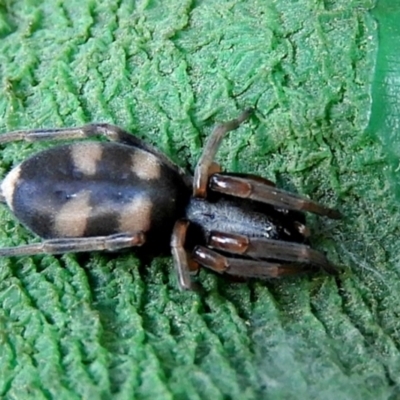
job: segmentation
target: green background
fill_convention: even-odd
[[[315,247],[327,252],[330,259],[344,271],[336,278],[321,274],[275,281],[234,284],[203,270],[199,277],[205,288],[205,295],[179,291],[170,256],[141,264],[133,254],[111,255],[97,254],[0,259],[0,397],[6,399],[320,399],[394,399],[400,397],[400,258],[398,193],[399,115],[396,88],[398,84],[396,44],[400,35],[395,16],[400,14],[400,1],[381,1],[373,12],[374,0],[132,1],[56,0],[1,0],[0,5],[0,128],[1,132],[25,128],[75,126],[94,121],[114,122],[158,147],[180,165],[192,170],[214,123],[234,117],[246,107],[255,106],[255,116],[225,140],[218,157],[226,170],[256,173],[277,181],[279,185],[340,209],[345,216],[341,222],[308,216]],[[11,246],[37,240],[16,221],[5,207],[0,208],[0,246]],[[30,154],[49,145],[42,143],[26,144],[12,143],[2,149],[1,175]]]

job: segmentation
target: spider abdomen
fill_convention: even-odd
[[[170,237],[160,232],[171,232],[174,223],[182,211],[182,202],[186,201],[187,190],[179,174],[167,166],[155,155],[149,152],[135,147],[114,143],[86,142],[54,147],[36,154],[26,160],[10,172],[2,183],[2,190],[7,203],[19,220],[35,233],[44,238],[104,236],[120,233],[141,231],[148,234],[158,233],[168,241]]]

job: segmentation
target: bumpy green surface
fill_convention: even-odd
[[[48,256],[0,259],[0,397],[6,399],[264,399],[370,399],[396,398],[400,380],[400,333],[399,212],[391,182],[385,178],[386,153],[372,127],[365,134],[371,110],[371,86],[378,47],[376,24],[372,16],[373,0],[169,1],[24,0],[0,2],[0,130],[76,125],[92,121],[108,121],[122,126],[161,148],[182,166],[194,167],[203,142],[215,121],[232,117],[249,105],[258,109],[252,120],[226,139],[219,155],[225,169],[258,173],[278,181],[280,185],[341,209],[346,217],[340,222],[309,217],[316,247],[328,252],[330,259],[345,270],[337,279],[321,275],[276,281],[233,284],[203,270],[200,276],[206,291],[205,296],[179,292],[170,258],[160,258],[148,265],[140,264],[133,255],[72,255],[55,258]],[[16,245],[35,239],[1,207],[0,245]],[[22,159],[46,144],[11,144],[2,149],[1,176]]]
[[[386,153],[389,167],[387,173],[388,178],[394,188],[397,198],[400,199],[400,186],[398,178],[400,151],[400,137],[399,133],[400,119],[400,55],[398,44],[400,41],[400,1],[380,0],[378,6],[374,9],[373,13],[379,24],[379,48],[375,71],[375,77],[372,89],[373,96],[372,113],[369,126],[369,130],[380,138],[383,144],[385,153]]]

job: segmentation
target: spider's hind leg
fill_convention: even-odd
[[[39,254],[59,254],[96,251],[114,251],[143,245],[145,242],[145,236],[143,232],[137,232],[135,233],[124,233],[105,236],[88,237],[66,238],[59,238],[49,239],[42,242],[14,247],[0,248],[0,257],[23,256],[29,256]]]
[[[152,146],[146,143],[141,139],[127,132],[118,126],[106,123],[92,123],[80,127],[45,129],[22,130],[0,134],[0,144],[18,141],[30,142],[41,141],[52,141],[75,140],[92,138],[97,137],[103,137],[112,142],[116,142],[135,147],[145,151],[151,153],[170,168],[178,172],[184,179],[189,181],[184,170],[175,165],[171,160],[161,152]]]
[[[103,136],[112,141],[124,141],[125,137],[130,135],[119,127],[109,124],[98,124],[94,123],[78,127],[70,128],[60,128],[40,129],[22,130],[5,133],[0,135],[0,144],[18,141],[32,142],[37,141],[64,140],[83,139],[92,137]]]

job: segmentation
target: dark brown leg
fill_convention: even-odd
[[[247,120],[253,112],[252,108],[243,112],[239,117],[230,121],[221,124],[216,127],[207,141],[203,149],[203,151],[195,169],[193,185],[193,197],[206,197],[206,192],[208,184],[209,176],[216,172],[214,160],[219,147],[224,136],[227,133],[238,128],[240,124]]]
[[[209,188],[214,191],[242,198],[245,198],[269,204],[278,208],[282,208],[290,210],[301,211],[306,211],[336,219],[340,218],[341,214],[336,210],[324,206],[311,200],[269,185],[261,183],[257,180],[250,178],[244,178],[221,174],[215,174],[209,178]]]
[[[275,278],[290,275],[295,275],[306,272],[310,270],[303,266],[277,263],[272,262],[251,260],[225,257],[217,252],[202,246],[196,246],[193,252],[193,257],[195,261],[207,268],[219,273],[225,273],[231,275],[250,278]]]
[[[59,254],[80,252],[101,251],[114,251],[126,248],[141,246],[145,241],[145,235],[141,232],[136,233],[116,234],[115,235],[94,237],[72,238],[63,238],[51,239],[38,243],[6,248],[0,248],[0,257],[20,256],[42,254]]]
[[[257,259],[273,259],[288,262],[303,263],[321,268],[327,272],[335,275],[338,271],[332,266],[324,255],[306,245],[295,243],[269,239],[263,238],[250,238],[246,236],[237,234],[231,234],[220,232],[211,232],[208,245],[215,249],[220,250],[239,255],[243,255]]]
[[[259,182],[259,183],[267,185],[274,187],[276,187],[276,186],[275,182],[261,176],[260,176],[253,174],[246,173],[228,172],[223,172],[222,175],[227,176],[231,176],[240,178],[244,179],[248,179]]]
[[[175,224],[172,235],[171,244],[171,250],[175,268],[178,276],[178,282],[181,289],[188,290],[194,290],[198,289],[196,284],[192,282],[190,275],[198,271],[199,266],[191,257],[184,248],[187,230],[189,225],[189,221],[179,220]]]

